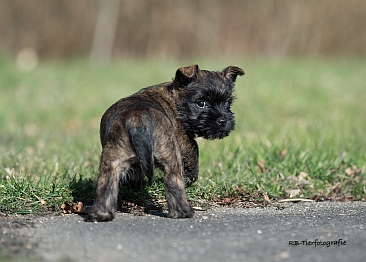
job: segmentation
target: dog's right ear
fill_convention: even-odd
[[[186,86],[197,79],[200,75],[201,77],[201,72],[198,66],[199,65],[190,65],[192,66],[183,67],[178,69],[175,76],[174,81],[178,86]]]

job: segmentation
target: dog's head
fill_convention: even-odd
[[[240,76],[244,75],[244,71],[240,67],[231,66],[227,67],[220,72],[208,71],[199,69],[198,65],[193,65],[187,67],[179,68],[176,72],[173,82],[173,86],[178,92],[177,106],[178,116],[187,132],[207,139],[220,139],[227,136],[234,129],[235,125],[234,115],[231,110],[231,106],[234,99],[233,92],[235,82],[238,75]]]

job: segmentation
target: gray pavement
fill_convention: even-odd
[[[195,218],[175,220],[156,215],[134,216],[130,214],[118,213],[114,221],[106,223],[83,223],[83,217],[76,215],[24,218],[0,218],[0,252],[8,256],[0,255],[0,259],[62,261],[258,261],[366,261],[366,202],[355,202],[335,203],[325,202],[323,203],[290,203],[273,205],[266,208],[235,209],[229,208],[215,208],[208,211],[196,211]]]

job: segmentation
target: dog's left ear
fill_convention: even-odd
[[[231,80],[233,82],[235,82],[238,75],[241,76],[245,74],[245,72],[241,68],[234,66],[229,66],[222,70],[223,75],[227,78]]]
[[[174,80],[175,81],[177,82],[179,86],[186,86],[197,79],[200,75],[201,77],[201,72],[198,66],[199,65],[193,65],[189,66],[180,68],[176,71],[176,74]]]

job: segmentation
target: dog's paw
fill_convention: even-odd
[[[86,218],[85,217],[85,222],[106,222],[110,221],[114,219],[114,213],[112,212],[106,212],[96,211],[94,212],[90,212]]]
[[[190,206],[186,206],[188,207],[183,207],[178,210],[174,210],[170,209],[168,213],[168,217],[171,218],[175,218],[173,219],[180,218],[192,218],[194,215],[194,211],[192,207]]]

